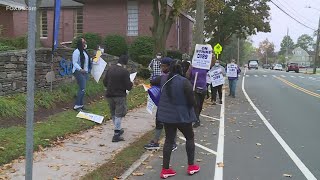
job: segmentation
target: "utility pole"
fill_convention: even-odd
[[[204,4],[205,4],[204,0],[197,0],[196,3],[196,23],[195,36],[194,41],[195,39],[195,44],[203,44],[204,42],[204,33],[203,35],[204,29]]]
[[[319,22],[317,31],[317,35],[316,48],[315,56],[314,61],[313,74],[316,74],[316,67],[319,57],[319,45],[320,41],[319,43],[320,39],[320,16],[319,18]]]
[[[240,66],[240,63],[239,65],[240,61],[240,38],[238,38],[238,52],[237,65]]]
[[[33,125],[34,117],[34,95],[35,73],[35,57],[36,35],[36,31],[37,27],[36,18],[36,14],[38,10],[37,9],[35,10],[29,10],[28,13],[28,39],[27,62],[27,98],[26,121],[26,161],[25,168],[26,166],[25,176],[25,180],[32,180],[33,164],[33,133],[34,129]],[[33,8],[36,7],[36,0],[29,0],[28,4],[29,8]]]
[[[286,58],[286,65],[287,67],[288,59],[288,50],[289,46],[288,48],[289,43],[288,45],[289,41],[288,42],[289,38],[289,34],[288,36],[289,30],[287,27],[287,40],[286,53],[285,60]]]

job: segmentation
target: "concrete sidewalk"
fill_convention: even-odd
[[[46,148],[42,151],[34,153],[33,179],[36,180],[60,180],[64,179],[68,180],[70,179],[75,180],[80,178],[109,160],[118,152],[129,145],[144,134],[154,128],[154,117],[147,112],[145,107],[130,111],[125,118],[122,124],[125,131],[124,136],[125,141],[114,143],[111,142],[113,134],[113,126],[112,121],[108,121],[102,125],[75,135],[70,136],[66,139],[58,143],[57,146],[50,148]],[[12,168],[7,171],[5,175],[10,179],[17,180],[25,179],[25,160],[15,160],[12,164]]]

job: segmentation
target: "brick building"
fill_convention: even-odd
[[[151,36],[150,28],[153,23],[153,18],[151,14],[152,8],[152,1],[148,0],[75,0],[62,0],[62,7],[60,21],[59,43],[60,42],[72,41],[75,36],[84,32],[91,32],[98,33],[102,36],[105,36],[109,34],[118,34],[126,37],[127,41],[129,43],[138,36]],[[167,42],[167,49],[172,50],[179,50],[188,53],[191,51],[192,41],[192,33],[194,21],[191,17],[183,13],[181,13],[172,27]],[[52,43],[53,15],[53,0],[42,0],[42,4],[40,6],[41,41],[43,46],[50,47]],[[6,24],[11,30],[7,31],[5,35],[13,37],[25,35],[27,31],[27,11],[6,11],[0,7],[0,14],[5,13],[6,17],[10,17],[12,21],[4,23],[5,21],[0,18],[0,24]],[[5,0],[8,1],[14,1],[15,3],[24,4],[24,0]]]

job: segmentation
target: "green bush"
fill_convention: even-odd
[[[98,45],[101,45],[101,39],[102,39],[100,35],[96,33],[86,33],[84,34],[79,36],[73,39],[72,46],[74,48],[76,48],[76,46],[78,39],[83,38],[85,39],[87,43],[88,49],[97,49]]]
[[[144,66],[145,67],[147,67],[151,61],[154,57],[150,55],[142,55],[140,56],[139,56],[136,62]]]
[[[11,50],[13,50],[17,49],[11,46],[4,46],[6,45],[2,46],[1,45],[0,43],[0,52]]]
[[[138,71],[137,76],[141,78],[146,79],[150,78],[150,72],[148,68],[142,67],[143,68],[139,68]]]
[[[173,59],[178,59],[182,60],[182,53],[179,51],[168,50],[167,53],[167,57],[169,57]]]
[[[27,43],[27,36],[20,36],[22,37],[12,38],[0,38],[0,44],[4,45],[2,46],[14,47],[16,49],[27,49],[28,44]]]
[[[104,42],[105,48],[105,52],[111,55],[118,56],[125,54],[127,52],[128,48],[126,41],[124,37],[119,35],[109,35],[105,37]]]
[[[139,56],[146,55],[152,56],[153,52],[154,45],[154,41],[152,37],[145,36],[141,36],[137,38],[136,38],[134,42],[130,45],[129,49],[129,53],[132,60],[137,62],[139,57]]]

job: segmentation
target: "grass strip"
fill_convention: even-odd
[[[153,137],[154,130],[148,132],[127,147],[125,148],[117,154],[116,153],[115,157],[106,163],[102,165],[97,169],[88,174],[84,177],[83,176],[82,180],[112,180],[120,176],[137,160],[141,157],[146,150],[142,147],[146,144],[150,142],[150,137]]]
[[[35,96],[35,111],[40,107],[46,108],[47,109],[55,107],[56,103],[67,102],[73,100],[76,95],[79,86],[75,83],[68,83],[70,84],[65,84],[56,89],[51,92],[48,90],[42,90],[36,91]],[[0,118],[5,118],[22,117],[25,115],[26,107],[26,98],[28,96],[24,93],[19,93],[14,95],[4,96],[0,96]],[[99,84],[92,80],[89,80],[87,85],[86,92],[86,96],[90,96],[89,97],[104,93],[104,87],[101,80]]]
[[[35,124],[34,135],[34,148],[36,152],[38,150],[39,146],[46,147],[51,145],[52,141],[56,141],[59,137],[63,137],[69,134],[78,132],[92,127],[97,124],[90,121],[82,119],[76,118],[77,112],[72,110],[68,110],[63,112],[55,114],[55,115],[48,117],[48,121],[37,123]],[[26,127],[14,127],[16,126],[8,128],[0,128],[0,165],[2,165],[10,162],[13,160],[25,155],[26,137]],[[127,100],[128,104],[128,108],[131,109],[138,107],[146,103],[147,95],[142,86],[138,86],[133,89],[129,94]],[[105,119],[110,119],[110,114],[108,104],[104,98],[100,100],[89,105],[88,108],[92,114],[93,113],[105,116]]]

